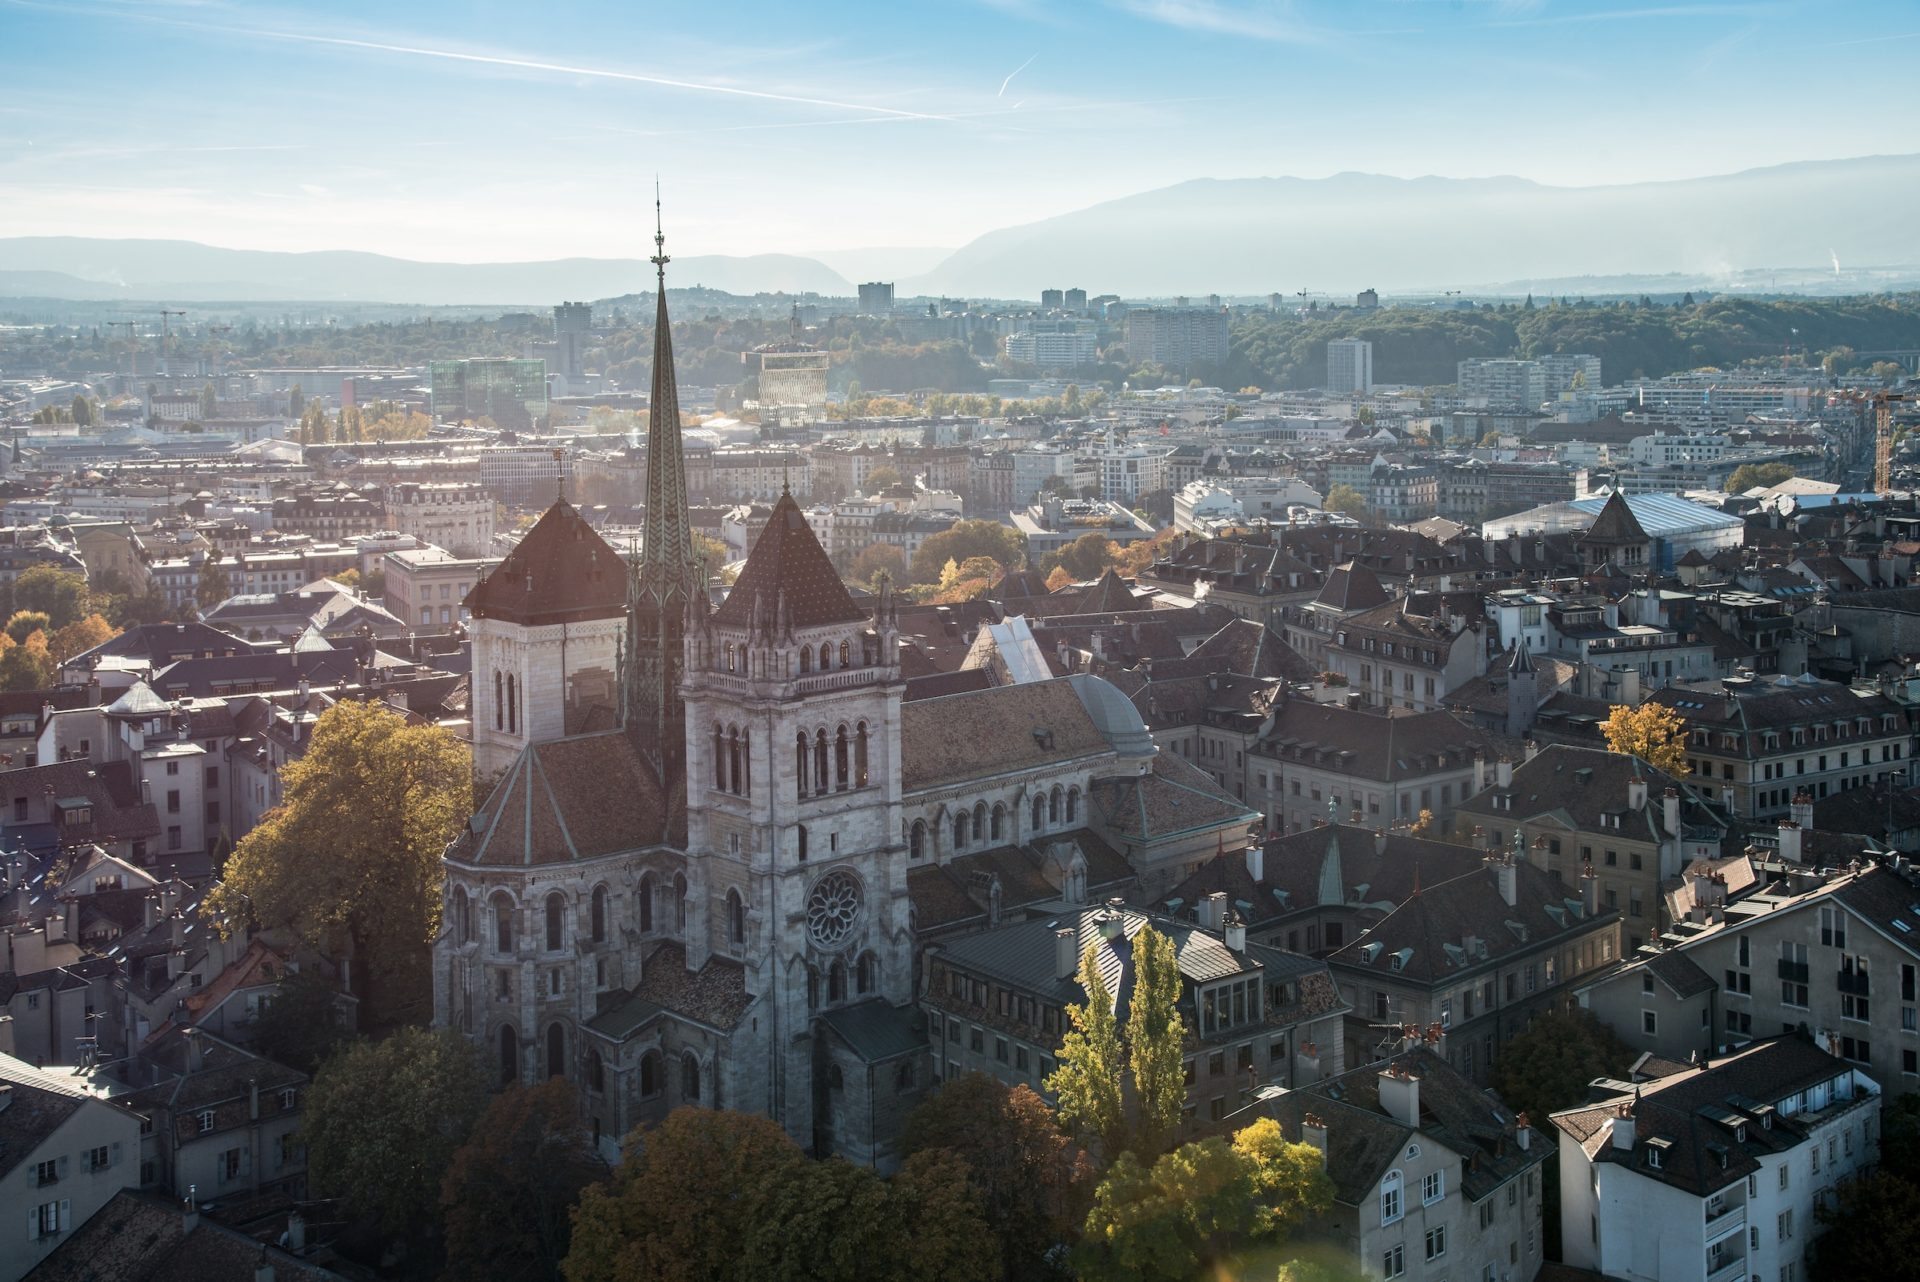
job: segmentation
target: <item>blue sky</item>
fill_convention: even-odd
[[[664,182],[673,248],[680,253],[811,252],[867,246],[956,246],[980,233],[1189,178],[1371,171],[1405,176],[1510,174],[1568,186],[1685,177],[1797,160],[1918,150],[1920,4],[1863,0],[1640,0],[897,0],[893,3],[449,2],[286,4],[209,0],[0,0],[0,233],[178,237],[249,249],[356,248],[430,259],[493,260],[644,253],[654,173]]]

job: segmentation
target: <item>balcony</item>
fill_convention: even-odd
[[[1747,1263],[1743,1254],[1729,1258],[1710,1254],[1706,1260],[1707,1273],[1705,1282],[1733,1282],[1742,1277]]]
[[[1726,1234],[1743,1228],[1745,1223],[1745,1203],[1729,1201],[1722,1203],[1709,1202],[1706,1206],[1704,1221],[1706,1239],[1710,1242]]]
[[[1809,982],[1809,964],[1805,962],[1794,962],[1783,959],[1778,962],[1778,977],[1783,980],[1803,984]]]
[[[1842,969],[1837,972],[1836,985],[1840,993],[1868,997],[1870,988],[1870,972]]]

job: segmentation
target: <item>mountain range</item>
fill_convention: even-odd
[[[676,258],[673,283],[741,294],[780,292],[851,296],[854,280],[896,268],[896,294],[1033,299],[1047,286],[1140,298],[1202,293],[1345,292],[1369,286],[1392,292],[1524,287],[1529,280],[1678,274],[1707,281],[1765,268],[1900,268],[1920,266],[1911,210],[1920,205],[1920,154],[1792,163],[1715,177],[1586,187],[1554,187],[1515,177],[1407,179],[1349,172],[1325,178],[1197,179],[987,233],[955,251],[915,248]],[[0,237],[0,296],[191,301],[327,300],[421,304],[537,306],[569,298],[598,299],[647,290],[653,270],[643,260],[578,258],[511,263],[422,262],[353,251],[294,253],[224,249],[185,241]]]

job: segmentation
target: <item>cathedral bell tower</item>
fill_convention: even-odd
[[[899,641],[891,591],[884,591],[871,615],[851,598],[790,493],[782,493],[725,603],[711,615],[699,610],[687,629],[684,681],[688,810],[688,866],[694,897],[717,905],[710,946],[747,966],[749,987],[768,1004],[770,1046],[764,1098],[736,1105],[764,1109],[805,1146],[818,1138],[814,1025],[835,1010],[877,1000],[899,1010],[912,1002],[912,943],[901,806]]]

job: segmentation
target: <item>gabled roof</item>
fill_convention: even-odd
[[[1583,542],[1645,543],[1648,537],[1643,527],[1630,508],[1623,492],[1616,490],[1608,499],[1593,523],[1582,538]]]
[[[757,597],[761,599],[768,623],[775,621],[782,598],[790,624],[798,628],[863,621],[868,615],[853,599],[790,493],[783,490],[728,597],[714,614],[715,624],[742,628],[751,625]]]
[[[1218,660],[1229,673],[1259,678],[1297,681],[1308,680],[1313,674],[1313,666],[1275,632],[1260,622],[1236,617],[1192,650],[1187,657],[1204,661]]]
[[[448,858],[466,864],[522,866],[568,862],[685,839],[684,793],[678,788],[663,789],[657,774],[625,733],[611,731],[542,742],[523,750],[448,851]]]
[[[1120,578],[1113,568],[1109,567],[1085,592],[1073,606],[1075,613],[1098,613],[1128,611],[1137,608],[1137,597]]]
[[[1376,574],[1356,560],[1349,560],[1332,571],[1320,593],[1315,599],[1315,603],[1346,613],[1354,613],[1386,604],[1390,599]]]
[[[549,507],[512,552],[468,593],[464,604],[473,616],[533,626],[617,617],[626,610],[627,570],[621,558],[572,506],[562,498]]]

